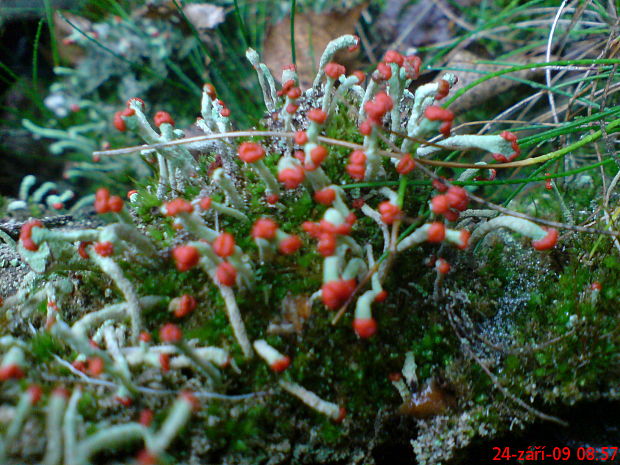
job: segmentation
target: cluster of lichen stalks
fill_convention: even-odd
[[[299,229],[318,241],[317,250],[323,257],[323,285],[310,297],[310,304],[321,302],[331,311],[354,305],[353,329],[359,338],[374,337],[378,328],[370,308],[389,297],[382,285],[397,254],[421,243],[448,243],[463,250],[491,230],[504,226],[531,238],[536,249],[554,247],[558,232],[519,218],[500,216],[483,223],[473,231],[451,227],[468,207],[468,191],[440,180],[433,185],[440,192],[429,201],[432,220],[399,237],[398,231],[404,214],[402,192],[383,187],[365,197],[373,204],[377,195],[385,199],[375,206],[355,200],[355,207],[376,223],[384,238],[380,250],[356,241],[356,219],[349,196],[335,183],[346,178],[369,181],[398,178],[402,180],[416,168],[415,160],[447,148],[477,148],[490,152],[497,161],[509,161],[520,155],[515,135],[505,132],[499,135],[451,135],[453,113],[436,105],[448,92],[457,79],[449,73],[436,83],[418,86],[414,94],[407,89],[419,75],[420,59],[389,51],[362,88],[365,77],[360,71],[346,77],[344,67],[332,61],[337,50],[358,47],[359,38],[347,35],[330,42],[322,57],[313,87],[302,93],[294,66],[284,68],[281,90],[277,91],[274,78],[252,49],[247,55],[257,71],[268,111],[278,114],[283,131],[271,140],[275,170],[266,161],[266,149],[256,142],[229,144],[230,113],[211,85],[205,85],[198,125],[207,136],[191,143],[219,156],[207,183],[196,176],[198,165],[169,114],[160,111],[153,118],[159,133],[147,121],[144,102],[137,98],[128,100],[126,109],[114,115],[116,129],[136,131],[148,145],[141,154],[158,162],[156,194],[162,202],[161,215],[172,218],[173,226],[195,239],[172,248],[170,256],[180,272],[199,266],[221,294],[234,336],[246,360],[256,352],[277,374],[286,370],[295,360],[261,339],[250,342],[235,295],[251,291],[255,284],[254,264],[232,234],[213,226],[231,220],[253,223],[251,231],[261,262],[269,261],[275,254],[294,255],[303,246],[303,232],[284,232],[273,218],[286,213],[287,202],[306,188],[318,204],[326,205],[322,218],[300,224]],[[153,341],[142,319],[144,311],[166,301],[165,296],[140,296],[120,264],[130,261],[146,267],[170,266],[156,244],[139,228],[130,210],[141,194],[129,192],[129,205],[103,188],[96,194],[95,211],[115,216],[117,221],[97,229],[48,230],[36,219],[23,225],[17,250],[34,271],[47,277],[35,290],[24,291],[5,302],[5,308],[27,315],[32,304],[47,299],[47,317],[43,331],[49,331],[78,354],[72,364],[73,370],[109,380],[117,386],[116,399],[128,405],[141,391],[131,376],[137,366],[153,366],[165,371],[190,368],[203,374],[206,388],[216,392],[222,381],[221,370],[231,365],[230,353],[219,347],[204,347],[185,339],[179,326],[169,322],[159,330],[159,344]],[[155,463],[189,419],[197,398],[188,392],[180,396],[158,430],[152,429],[148,412],[137,422],[98,427],[96,432],[84,437],[76,407],[82,391],[57,389],[50,393],[47,411],[47,448],[44,464],[86,464],[97,451],[143,440],[145,447],[138,457],[140,463]],[[125,299],[86,314],[69,325],[60,303],[72,290],[61,277],[66,270],[100,270],[112,280]],[[321,167],[329,157],[336,157],[320,140],[332,114],[346,110],[342,102],[358,107],[359,131],[365,139],[350,155],[342,177],[333,181]],[[0,341],[7,350],[0,366],[0,378],[6,383],[29,375],[27,342],[8,336]],[[325,400],[291,380],[287,375],[281,375],[279,387],[339,423],[344,418],[344,407]],[[11,443],[42,394],[39,388],[31,386],[23,393],[2,443],[1,454],[10,453]],[[244,170],[252,170],[265,186],[264,215],[252,217],[240,181]],[[394,132],[406,132],[401,148],[390,152],[391,164],[383,163],[382,130],[386,125]],[[169,310],[181,319],[196,307],[196,298],[183,294],[170,301]],[[175,196],[189,184],[201,186],[202,192],[191,201]],[[412,141],[439,133],[444,137],[431,145],[414,146]],[[478,170],[466,170],[458,180],[471,178],[493,166],[486,164]],[[448,272],[451,266],[441,258],[434,263],[439,276]],[[303,119],[294,118],[301,105],[308,108]],[[226,201],[218,203],[210,197],[218,191]],[[293,127],[302,120],[307,129]],[[396,136],[384,142],[393,146]]]

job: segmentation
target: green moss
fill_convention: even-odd
[[[197,338],[202,344],[224,346],[230,345],[232,340],[232,330],[225,313],[221,308],[209,308],[204,302],[200,302],[198,307],[185,333],[186,337],[189,339]]]
[[[35,334],[29,342],[31,353],[36,360],[41,363],[50,360],[53,354],[62,352],[61,348],[62,346],[59,341],[50,334],[46,332],[40,332]]]
[[[85,391],[80,398],[77,405],[78,412],[83,416],[87,418],[92,418],[96,415],[96,411],[98,407],[97,402],[95,398],[91,392]]]
[[[192,292],[195,288],[197,279],[202,278],[201,272],[197,269],[184,272],[180,272],[175,269],[172,262],[162,264],[158,270],[154,270],[135,266],[129,267],[126,271],[129,277],[135,278],[135,282],[139,284],[138,289],[141,295],[164,295],[172,297],[188,292]]]
[[[319,427],[319,433],[322,439],[325,444],[333,444],[338,442],[342,438],[343,432],[342,427],[328,420],[324,420]]]
[[[577,251],[583,249],[583,244],[575,244],[575,248],[565,247],[566,254],[556,251],[528,258],[528,253],[518,252],[517,257],[511,247],[495,244],[493,248],[477,251],[485,253],[477,271],[479,278],[470,281],[458,270],[454,276],[458,287],[469,290],[471,304],[470,316],[481,325],[489,317],[499,331],[504,331],[504,340],[493,341],[505,350],[492,349],[500,364],[493,371],[499,378],[499,382],[519,397],[534,385],[537,394],[548,401],[560,401],[571,403],[602,389],[613,386],[619,372],[610,369],[614,364],[614,356],[620,349],[618,338],[612,336],[617,326],[618,310],[602,292],[597,296],[589,287],[595,279],[601,282],[617,282],[616,260],[605,257],[599,258],[603,264],[608,263],[609,267],[599,267],[596,261],[589,267],[580,260]],[[493,403],[493,399],[486,396],[485,391],[493,388],[487,376],[472,364],[465,377],[473,381],[471,395],[478,404]],[[502,298],[523,303],[518,307],[505,306],[503,318],[494,320],[499,310],[474,313],[485,300]],[[422,340],[421,350],[434,341],[431,329]],[[542,272],[541,267],[548,268],[550,261],[556,268],[554,273]],[[421,358],[434,353],[422,351]],[[485,287],[478,286],[478,281],[485,281]],[[527,281],[536,282],[535,287],[528,285]]]
[[[147,224],[150,224],[158,215],[158,210],[162,203],[157,197],[155,193],[155,189],[156,183],[154,179],[150,179],[147,183],[139,185],[136,188],[138,194],[135,202],[132,204],[139,218]]]

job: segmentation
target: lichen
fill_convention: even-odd
[[[67,462],[87,463],[106,445],[110,460],[137,454],[143,463],[168,453],[176,462],[226,458],[253,463],[269,456],[297,463],[374,461],[373,453],[391,440],[381,435],[391,429],[421,463],[440,463],[478,439],[543,418],[562,421],[544,412],[555,404],[616,395],[610,367],[618,351],[613,304],[617,291],[612,285],[592,290],[593,273],[576,258],[586,242],[580,236],[562,241],[562,249],[535,253],[506,227],[538,243],[552,233],[529,220],[467,212],[471,194],[423,167],[424,157],[444,144],[488,150],[495,160],[505,161],[520,155],[514,133],[481,136],[449,135],[454,115],[436,105],[455,80],[451,74],[408,95],[403,91],[418,77],[419,60],[390,52],[362,89],[359,75],[346,76],[328,63],[334,50],[358,43],[358,38],[349,35],[331,42],[315,88],[297,92],[294,68],[286,69],[286,99],[273,98],[265,68],[258,66],[267,100],[293,128],[303,132],[294,144],[280,121],[265,120],[266,131],[243,131],[237,141],[230,132],[230,112],[209,85],[204,87],[199,124],[207,137],[183,140],[170,115],[157,114],[158,133],[148,122],[146,104],[133,97],[116,117],[117,129],[138,132],[150,146],[132,149],[153,162],[154,178],[142,182],[126,201],[102,188],[96,194],[95,209],[107,222],[106,226],[78,225],[55,230],[31,221],[22,228],[17,247],[22,261],[38,271],[4,305],[3,370],[8,402],[16,403],[29,383],[43,384],[49,406],[56,395],[57,419],[34,415],[41,425],[62,421]],[[389,374],[398,373],[408,355],[416,364],[404,391],[417,392],[427,381],[440,383],[452,400],[429,418],[414,417],[395,420],[400,403]],[[383,138],[387,126],[417,137],[441,133],[446,137],[431,147],[386,133],[385,138],[411,151],[408,157]],[[593,277],[602,283],[614,282],[620,263],[609,255]],[[184,294],[198,304],[188,315],[176,320],[170,308]],[[50,435],[30,453],[40,457],[60,447]],[[356,90],[335,103],[328,98],[335,83]],[[273,231],[254,232],[257,220],[272,217]],[[153,427],[136,421],[143,408],[153,411]],[[239,141],[252,144],[253,156],[239,159]],[[27,457],[21,446],[1,451],[12,457]],[[470,231],[478,242],[475,250],[466,250]],[[452,264],[450,274],[437,265],[440,257]],[[190,145],[205,152],[198,160],[187,150]],[[475,218],[462,227],[456,222],[461,214]],[[51,390],[60,385],[72,387],[72,395]],[[189,418],[197,398],[204,409]],[[313,150],[329,143],[329,156]],[[540,206],[544,213],[551,211],[551,201]],[[435,178],[434,194],[426,177]],[[277,189],[268,176],[279,178]],[[554,240],[539,248],[553,248]]]

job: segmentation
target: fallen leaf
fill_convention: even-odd
[[[132,17],[137,18],[141,17],[158,20],[159,19],[169,20],[172,18],[178,18],[178,8],[176,2],[173,0],[163,0],[155,2],[149,1],[143,6],[133,9],[131,12]]]
[[[83,31],[90,31],[92,26],[92,22],[86,18],[66,11],[55,11],[53,19],[54,21],[55,31],[62,39],[74,32],[73,26],[66,20],[63,18],[67,18],[72,23]]]
[[[183,7],[183,13],[191,24],[199,31],[207,29],[211,29],[222,23],[225,18],[225,11],[222,7],[207,3],[192,3]]]
[[[418,2],[410,5],[408,0],[390,0],[383,11],[378,17],[376,23],[376,32],[383,43],[379,48],[384,50],[387,46],[394,47],[402,51],[412,47],[418,47],[449,40],[453,37],[453,31],[449,20],[432,1]]]
[[[297,67],[301,88],[311,87],[321,55],[327,44],[333,39],[345,34],[354,34],[355,27],[366,4],[362,4],[346,11],[334,11],[318,14],[310,11],[295,16],[295,42]],[[268,28],[263,50],[263,61],[270,69],[276,79],[280,79],[282,68],[291,63],[290,20],[288,18]],[[343,53],[336,56],[335,60],[349,68],[353,61],[354,57],[351,53]]]
[[[462,49],[455,52],[451,57],[445,67],[453,69],[459,69],[459,71],[451,71],[458,77],[458,81],[449,94],[452,94],[488,73],[506,69],[506,66],[480,62],[483,58],[466,50]],[[492,98],[505,92],[522,83],[503,77],[498,77],[486,81],[469,90],[450,105],[450,109],[457,114],[471,109]],[[509,61],[517,65],[523,65],[531,63],[539,63],[544,61],[544,55],[536,54],[512,56]],[[530,80],[544,74],[544,70],[540,68],[525,70],[510,73],[509,76]]]
[[[67,41],[69,37],[75,30],[71,24],[61,16],[60,12],[56,11],[53,17],[55,37],[58,47],[58,51],[61,58],[72,65],[76,65],[84,56],[84,51],[82,47]],[[92,22],[86,18],[64,11],[61,14],[70,21],[74,25],[84,32],[91,32]]]
[[[401,51],[405,50],[448,41],[453,39],[458,30],[465,23],[461,18],[463,10],[478,4],[481,0],[452,0],[448,6],[448,2],[435,0],[412,2],[408,0],[387,0],[385,6],[375,21],[373,30],[374,34],[373,41],[376,51],[384,51],[390,48],[395,48]],[[461,26],[455,25],[455,20],[461,22]]]

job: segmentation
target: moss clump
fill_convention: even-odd
[[[37,362],[40,363],[48,362],[52,358],[52,354],[60,352],[61,345],[58,340],[48,333],[38,333],[31,339],[30,344],[31,353]]]

